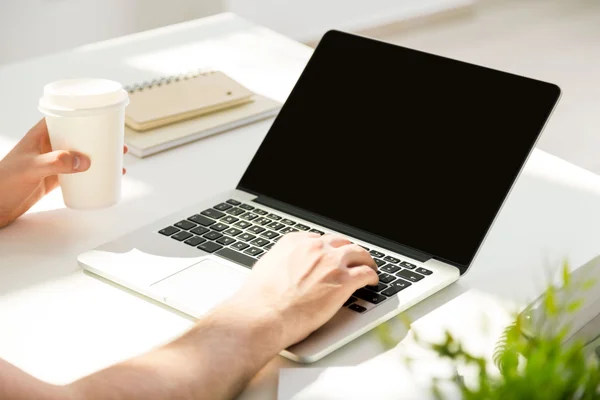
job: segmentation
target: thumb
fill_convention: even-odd
[[[66,174],[87,171],[91,164],[90,158],[78,152],[62,150],[42,154],[36,157],[35,163],[38,174],[44,177],[59,174]]]
[[[348,268],[348,273],[351,280],[354,285],[355,283],[356,289],[361,288],[368,285],[377,285],[379,281],[379,278],[376,272],[372,267],[366,265],[357,266]]]

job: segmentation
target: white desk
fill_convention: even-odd
[[[58,191],[52,194],[16,223],[0,232],[0,357],[49,382],[64,383],[149,349],[174,337],[190,326],[191,322],[179,315],[80,272],[75,260],[77,254],[213,193],[235,185],[271,123],[266,121],[245,128],[210,138],[142,160],[127,156],[125,163],[129,171],[124,181],[124,200],[115,208],[94,212],[77,212],[63,208]],[[68,76],[103,76],[127,83],[201,66],[219,67],[251,88],[281,101],[285,100],[311,53],[309,48],[230,15],[226,14],[89,46],[0,68],[0,154],[4,154],[40,117],[35,105],[44,83]],[[567,256],[577,265],[595,256],[600,249],[600,177],[540,151],[536,150],[488,238],[470,273],[456,284],[415,307],[412,312],[420,329],[433,331],[460,319],[462,328],[475,326],[473,320],[466,318],[482,306],[473,298],[479,293],[521,303],[535,297],[548,273],[543,268],[546,262],[557,262]],[[368,360],[382,352],[372,334],[367,334],[313,366],[354,365]],[[254,380],[242,399],[275,399],[278,368],[297,366],[282,358],[275,358]],[[478,338],[476,329],[463,329],[461,335],[468,339]]]

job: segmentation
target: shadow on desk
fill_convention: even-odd
[[[113,207],[101,210],[83,211],[73,210],[65,208],[60,190],[56,189],[39,202],[28,212],[6,228],[0,229],[0,295],[63,276],[78,269],[77,255],[136,228],[136,220],[150,220],[155,214],[153,204],[145,199],[150,191],[147,185],[125,176],[123,183],[123,197],[119,204]],[[146,217],[139,217],[139,213],[146,213]]]

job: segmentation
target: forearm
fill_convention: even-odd
[[[226,399],[234,397],[262,367],[280,351],[280,334],[276,318],[254,309],[245,310],[242,305],[229,302],[216,310],[189,332],[177,340],[154,351],[97,373],[73,383],[66,388],[71,396],[78,399],[143,399],[148,400],[173,398],[182,399]]]

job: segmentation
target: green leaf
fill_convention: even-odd
[[[474,370],[476,379],[472,388],[463,382],[450,380],[461,394],[462,400],[519,400],[523,399],[542,400],[600,400],[600,365],[596,359],[588,359],[581,341],[577,341],[567,344],[563,340],[568,330],[568,326],[555,324],[563,319],[566,313],[576,312],[584,305],[582,300],[558,296],[557,288],[549,284],[540,300],[546,317],[539,320],[540,324],[532,327],[524,312],[515,316],[513,323],[506,327],[498,341],[493,354],[493,361],[502,373],[498,376],[490,373],[488,362],[477,354],[469,353],[458,338],[447,331],[443,340],[437,343],[426,345],[440,356],[458,365]],[[572,286],[571,293],[576,296],[581,289],[588,290],[596,283],[591,279],[583,282],[582,288],[574,286],[566,260],[562,265],[562,276],[563,286]],[[435,382],[434,395],[436,399],[445,400],[439,390],[439,381]]]
[[[592,278],[585,280],[582,286],[582,289],[585,290],[590,290],[596,284],[596,280]]]
[[[376,334],[379,338],[380,342],[386,351],[393,348],[400,342],[395,338],[394,338],[391,332],[389,323],[384,323],[379,325],[375,329]]]
[[[546,291],[545,298],[545,305],[546,313],[550,316],[556,315],[557,311],[556,297],[556,293],[554,287],[550,285]]]
[[[562,276],[563,284],[565,287],[569,286],[570,282],[570,276],[569,265],[567,261],[565,261],[567,260],[563,261],[562,270]]]
[[[576,311],[580,309],[583,305],[583,300],[581,299],[577,299],[579,300],[575,300],[568,304],[567,309],[568,312],[571,313]]]

